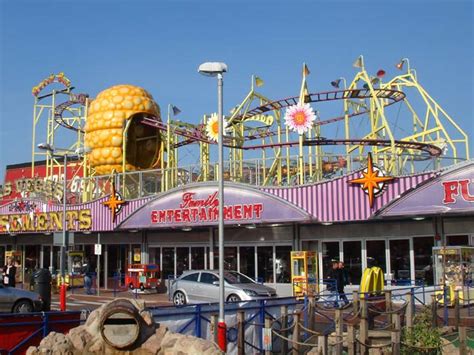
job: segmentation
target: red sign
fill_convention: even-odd
[[[195,192],[186,192],[182,194],[182,200],[177,209],[151,210],[151,221],[153,224],[170,223],[196,223],[217,221],[219,217],[218,210],[219,201],[217,196],[218,192],[216,191],[204,199],[195,199]],[[263,208],[263,203],[250,203],[248,204],[239,204],[224,206],[224,220],[233,220],[237,221],[254,220],[258,220],[262,218]]]
[[[457,180],[443,182],[442,184],[444,188],[444,193],[443,204],[452,204],[456,203],[456,196],[460,195],[463,200],[469,202],[474,202],[474,195],[471,195],[469,191],[469,187],[471,184],[471,180],[467,179]]]

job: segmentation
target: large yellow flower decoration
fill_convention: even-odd
[[[218,141],[219,131],[219,126],[218,115],[216,114],[212,114],[206,125],[206,133],[209,139],[209,140],[217,142]]]

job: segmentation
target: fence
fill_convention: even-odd
[[[464,293],[469,297],[461,298],[459,291],[454,293],[454,300],[450,299],[448,288],[440,285],[427,287],[422,284],[410,283],[405,287],[399,286],[384,290],[377,295],[355,292],[346,295],[349,300],[347,304],[340,301],[338,293],[323,291],[315,297],[270,299],[250,302],[226,303],[226,312],[228,354],[242,354],[260,352],[285,354],[289,352],[296,354],[316,347],[325,355],[331,350],[338,354],[342,353],[343,346],[351,355],[357,352],[365,354],[371,349],[389,347],[397,354],[402,347],[409,348],[414,345],[402,342],[402,327],[409,329],[413,327],[415,315],[421,310],[421,306],[430,306],[433,313],[433,326],[454,325],[457,330],[449,344],[456,343],[462,350],[469,343],[468,329],[461,321],[460,313],[464,305],[470,305],[469,292]],[[156,321],[169,327],[173,331],[216,341],[218,304],[201,304],[179,307],[163,307],[151,309]],[[384,332],[389,341],[377,344],[372,341],[370,333],[374,330]]]
[[[37,346],[44,337],[52,331],[64,333],[75,327],[80,325],[87,317],[85,311],[71,311],[67,312],[48,312],[36,313],[14,314],[2,314],[0,317],[0,354],[24,354],[29,346],[33,345]]]

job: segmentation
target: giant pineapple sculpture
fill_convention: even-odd
[[[160,157],[160,137],[158,129],[144,125],[139,122],[140,116],[145,115],[160,117],[160,108],[154,101],[152,96],[145,90],[139,87],[130,85],[116,85],[103,91],[90,103],[85,130],[85,145],[92,150],[89,158],[91,167],[95,169],[96,175],[103,175],[112,173],[113,171],[122,172],[123,164],[125,158],[125,170],[130,171],[153,168],[158,165]],[[125,138],[126,139],[126,155],[123,150]],[[124,132],[130,119],[128,127],[127,132]]]

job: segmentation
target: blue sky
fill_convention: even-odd
[[[250,76],[255,73],[264,79],[263,94],[274,99],[297,95],[299,91],[301,66],[305,61],[311,70],[309,81],[311,91],[330,90],[329,82],[342,75],[349,79],[357,72],[351,65],[360,53],[364,55],[367,70],[372,73],[383,67],[389,77],[397,74],[394,64],[402,57],[408,57],[422,84],[470,136],[473,146],[473,6],[471,0],[423,1],[408,0],[390,1],[171,1],[55,1],[1,0],[0,65],[0,182],[3,178],[5,165],[30,161],[33,100],[30,89],[51,73],[64,71],[78,91],[89,93],[92,97],[109,86],[122,83],[135,84],[146,88],[165,111],[167,104],[172,103],[180,107],[182,121],[197,122],[204,113],[214,112],[216,104],[216,83],[199,75],[196,68],[202,61],[213,60],[225,61],[230,68],[225,80],[225,107],[227,111],[241,101],[249,90]]]

